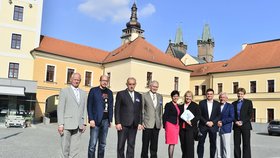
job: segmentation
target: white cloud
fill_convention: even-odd
[[[105,21],[109,20],[115,22],[119,22],[128,21],[130,17],[131,13],[131,7],[130,0],[84,0],[86,1],[82,3],[78,6],[78,10],[83,13],[93,18],[98,20]],[[150,3],[149,2],[144,8],[139,11],[139,16],[145,17],[150,15],[154,13],[155,11],[155,7]]]
[[[153,6],[150,2],[149,4],[147,4],[144,8],[140,10],[139,15],[140,16],[144,17],[147,16],[152,15],[156,10],[154,6],[154,4]]]

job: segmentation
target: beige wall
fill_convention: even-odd
[[[103,74],[103,70],[101,64],[97,64],[86,62],[81,61],[47,54],[35,51],[37,52],[33,52],[35,60],[34,61],[34,80],[37,81],[38,86],[37,93],[37,100],[38,104],[36,107],[35,117],[41,117],[45,113],[45,109],[46,99],[51,96],[59,94],[61,88],[64,88],[68,86],[67,81],[67,68],[75,69],[75,71],[81,74],[82,79],[79,87],[89,93],[91,87],[99,85],[99,77]],[[47,65],[55,65],[55,77],[54,82],[46,82],[46,69]],[[92,86],[85,86],[85,71],[89,71],[92,72]]]
[[[205,97],[201,95],[201,84],[205,84],[207,88],[212,87],[215,92],[215,99],[218,99],[218,88],[217,83],[223,83],[223,91],[228,93],[229,101],[230,103],[237,99],[237,95],[233,93],[233,82],[238,82],[240,87],[246,88],[247,93],[245,96],[245,98],[251,99],[256,110],[256,122],[267,122],[267,109],[271,108],[274,109],[274,119],[280,119],[280,68],[274,68],[272,69],[267,69],[247,71],[232,72],[209,74],[211,75],[196,77],[191,77],[190,86],[192,91],[194,92],[195,88],[194,89],[195,84],[200,86],[199,96],[195,96],[195,101],[197,102],[205,98]],[[267,88],[267,80],[274,80],[275,84],[275,93],[268,93]],[[250,81],[256,81],[256,93],[250,93]]]
[[[179,90],[182,96],[185,91],[189,90],[189,82],[190,72],[188,71],[174,68],[170,68],[170,67],[152,63],[147,62],[133,59],[128,59],[112,63],[106,64],[104,65],[105,69],[105,75],[109,72],[111,73],[111,88],[113,92],[117,92],[126,88],[126,79],[131,76],[136,78],[137,82],[136,91],[143,93],[150,89],[146,87],[147,79],[147,72],[152,72],[152,80],[156,80],[160,83],[158,92],[164,96],[164,103],[170,100],[170,94],[174,87],[174,77],[179,77]]]
[[[29,70],[33,68],[33,60],[31,54],[30,56],[30,51],[39,46],[39,43],[41,27],[42,12],[43,0],[36,0],[38,1],[30,0],[12,0],[12,4],[9,4],[9,1],[0,1],[0,33],[1,37],[0,40],[0,53],[1,59],[0,57],[1,70],[0,77],[4,78],[8,77],[7,73],[9,68],[9,62],[14,62],[19,63],[19,79],[32,80],[33,78],[33,71]],[[11,41],[13,33],[17,34],[21,34],[21,49],[11,49]],[[23,16],[23,21],[17,21],[13,20],[14,8],[15,5],[24,7]]]
[[[181,60],[185,65],[199,64],[198,63],[198,61],[193,58],[190,54],[186,53]]]

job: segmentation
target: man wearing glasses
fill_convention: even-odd
[[[97,87],[91,88],[91,89],[88,96],[88,102],[87,106],[88,112],[88,117],[90,125],[90,138],[88,150],[88,158],[95,158],[95,154],[97,141],[99,142],[98,145],[98,150],[97,157],[100,158],[104,158],[105,151],[106,139],[108,131],[108,128],[112,126],[111,125],[113,114],[113,94],[111,90],[107,88],[109,76],[103,75],[100,78],[100,85]]]

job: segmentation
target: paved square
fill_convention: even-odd
[[[24,129],[18,128],[8,128],[8,129],[1,127],[0,130],[0,158],[57,158],[60,150],[59,136],[57,132],[57,124],[46,125],[42,124],[38,124],[32,127]],[[258,124],[254,126],[254,131],[252,131],[252,158],[280,158],[280,136],[268,136],[266,132],[266,124]],[[108,135],[107,142],[105,157],[108,158],[116,158],[117,137],[117,133],[115,128],[111,128]],[[165,131],[161,130],[159,138],[159,149],[158,154],[159,158],[167,158],[167,146],[165,143],[164,132]],[[81,148],[81,153],[80,158],[87,158],[87,149],[89,137],[89,128],[83,135],[82,138]],[[138,158],[140,157],[141,147],[141,141],[142,133],[140,130],[137,134],[137,137],[135,151],[135,157]],[[180,144],[177,144],[175,148],[174,158],[181,158]],[[205,158],[209,158],[209,143],[206,139],[205,148]],[[233,141],[231,145],[233,153]]]

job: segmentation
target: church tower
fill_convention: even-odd
[[[130,20],[126,25],[127,28],[123,29],[122,32],[123,32],[121,37],[122,41],[122,44],[124,44],[131,41],[135,40],[139,36],[144,38],[143,34],[144,32],[145,31],[141,29],[141,25],[137,20],[137,8],[135,3],[134,3],[131,9],[131,15]]]
[[[213,58],[214,44],[214,38],[212,38],[210,32],[210,28],[208,24],[205,24],[203,29],[202,38],[197,40],[198,52],[198,58],[206,61],[207,62],[213,62]]]
[[[186,54],[187,50],[187,45],[184,43],[183,38],[183,32],[181,27],[179,26],[177,29],[175,37],[175,40],[173,44],[170,39],[169,43],[168,48],[167,47],[166,54],[169,54],[175,57],[180,59]]]

